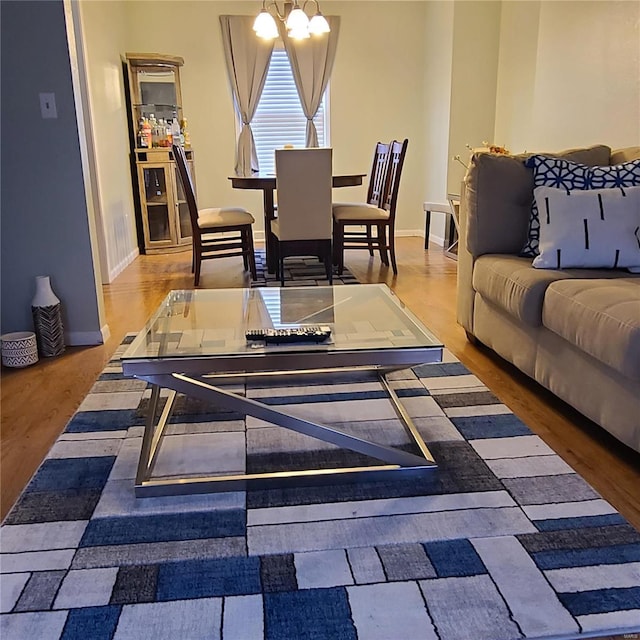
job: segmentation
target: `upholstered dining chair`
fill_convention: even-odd
[[[181,146],[172,145],[173,154],[189,211],[192,230],[192,271],[194,275],[194,287],[199,285],[202,260],[242,255],[245,270],[249,270],[253,279],[257,279],[252,227],[255,220],[252,214],[242,208],[214,208],[198,209],[195,196],[195,191],[184,150]]]
[[[395,215],[401,174],[408,144],[408,138],[401,142],[393,140],[389,146],[379,203],[371,202],[359,204],[350,203],[334,204],[332,208],[333,218],[333,231],[334,261],[340,274],[344,271],[344,249],[367,249],[373,256],[373,249],[378,249],[382,263],[388,266],[390,256],[393,273],[397,275],[397,267],[395,251]],[[355,226],[360,228],[365,227],[366,232],[346,228]],[[371,231],[373,227],[376,231],[375,237]]]
[[[278,217],[271,221],[271,230],[277,263],[277,271],[281,284],[284,285],[284,259],[293,256],[316,256],[324,262],[327,278],[332,283],[332,213],[331,202],[332,180],[332,148],[306,148],[304,149],[276,149],[275,155],[278,202]]]
[[[336,202],[331,205],[333,209],[355,206],[368,206],[379,207],[384,186],[384,182],[386,175],[387,162],[390,144],[377,141],[374,153],[372,166],[366,199],[366,203],[354,203]],[[373,256],[373,244],[371,232],[372,225],[369,224],[365,226],[365,231],[357,230],[344,230],[345,237],[354,238],[363,237],[367,238],[370,256]],[[334,255],[334,264],[338,263]]]

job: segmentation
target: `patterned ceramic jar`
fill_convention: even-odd
[[[38,360],[37,343],[35,333],[31,332],[13,332],[0,336],[1,345],[2,363],[4,366],[18,368],[29,366],[35,364]]]

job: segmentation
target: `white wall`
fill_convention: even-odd
[[[450,2],[427,2],[426,6],[425,25],[425,47],[424,70],[422,78],[425,108],[423,116],[425,123],[425,162],[423,168],[423,179],[426,201],[447,203],[447,177],[450,165],[449,138],[451,99],[454,3]],[[431,217],[430,236],[438,242],[444,244],[446,220],[444,214],[433,213]]]
[[[556,150],[599,143],[620,147],[640,144],[640,1],[601,0],[585,2],[504,2],[501,38],[496,127],[496,140],[503,142],[514,152],[526,150]]]
[[[490,142],[504,146],[514,153],[523,152],[531,142],[531,126],[535,91],[536,63],[540,9],[540,2],[509,2],[502,5],[496,105],[496,122],[494,139]]]
[[[322,10],[341,16],[340,40],[331,83],[331,129],[335,168],[339,171],[361,170],[370,172],[374,142],[408,138],[409,142],[402,176],[397,213],[397,228],[413,234],[425,226],[422,204],[425,199],[424,169],[426,160],[425,135],[426,130],[424,80],[426,4],[419,2],[322,2]],[[345,200],[363,199],[364,189],[358,190],[343,189],[333,195],[336,199]]]
[[[98,212],[96,223],[98,233],[101,237],[100,254],[103,283],[111,282],[138,254],[130,165],[129,161],[130,149],[121,55],[125,53],[127,23],[124,3],[104,1],[81,2],[81,17],[89,93],[89,99],[96,167],[97,205]]]
[[[459,194],[465,169],[460,163],[450,159],[459,154],[464,161],[470,155],[466,145],[481,147],[483,141],[491,142],[494,135],[501,6],[501,1],[459,1],[454,4],[454,19],[451,106],[449,136],[449,166],[447,184],[449,193]]]

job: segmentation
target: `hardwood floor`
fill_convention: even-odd
[[[471,345],[455,320],[456,262],[444,256],[440,247],[434,246],[424,252],[422,238],[400,238],[398,242],[399,273],[397,277],[363,251],[347,252],[346,263],[360,282],[386,282],[435,335],[515,413],[623,514],[636,527],[640,530],[640,456],[628,449],[484,347]],[[94,347],[70,348],[60,357],[42,360],[35,366],[20,370],[3,369],[1,379],[1,518],[5,516],[52,445],[82,401],[125,333],[139,330],[170,289],[191,289],[190,251],[178,254],[141,256],[110,285],[104,287],[106,313],[111,335],[106,344]],[[248,286],[247,276],[242,273],[240,257],[204,263],[201,288],[222,288]]]

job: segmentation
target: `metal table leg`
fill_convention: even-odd
[[[417,455],[398,449],[366,440],[332,427],[306,420],[213,385],[217,378],[228,379],[229,376],[189,376],[182,374],[159,374],[142,377],[153,384],[151,402],[146,424],[135,489],[137,496],[155,496],[243,490],[249,487],[263,488],[361,480],[365,478],[381,479],[381,476],[424,472],[436,469],[436,463],[414,424],[386,379],[384,371],[379,371],[379,377],[405,429],[421,454]],[[215,401],[219,406],[261,419],[271,423],[380,460],[386,464],[364,467],[319,469],[251,474],[243,474],[181,478],[153,479],[152,474],[166,424],[171,414],[176,392],[209,401]],[[156,427],[154,426],[160,386],[172,390]],[[298,372],[297,375],[326,373],[334,370]],[[271,372],[249,376],[278,375]]]

